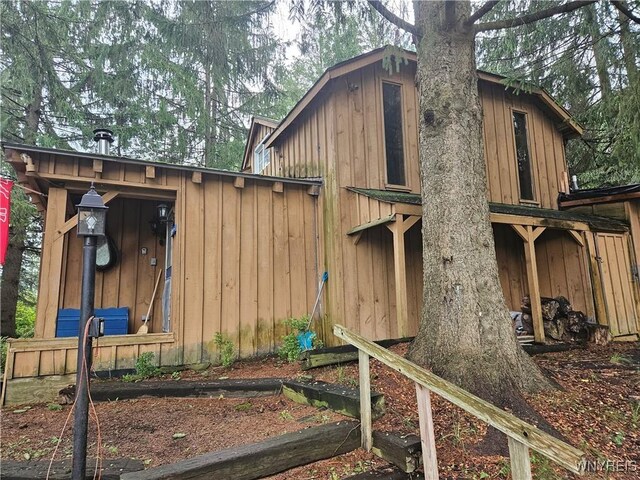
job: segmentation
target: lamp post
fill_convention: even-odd
[[[85,334],[87,323],[94,313],[96,259],[97,237],[105,235],[106,217],[107,208],[101,197],[96,191],[93,183],[88,192],[84,194],[78,207],[78,224],[77,228],[78,236],[84,237],[83,250],[83,262],[78,347],[76,385],[76,401],[74,419],[74,430],[72,472],[72,480],[84,480],[86,473],[86,453],[87,447],[89,374],[92,358],[92,337]]]

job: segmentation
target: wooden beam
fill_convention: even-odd
[[[359,350],[359,381],[360,403],[361,445],[367,452],[371,451],[372,445],[372,423],[371,400],[370,370],[369,365],[369,356],[364,352]]]
[[[514,225],[519,225],[542,226],[550,228],[563,229],[565,230],[570,229],[581,231],[590,231],[590,227],[587,223],[578,221],[526,216],[497,213],[490,213],[490,221],[494,223]]]
[[[312,196],[318,196],[320,193],[320,186],[318,185],[312,185],[307,189],[307,193]]]
[[[102,174],[103,172],[103,161],[98,159],[94,159],[93,162],[93,170],[96,175],[97,177],[98,175],[96,174]]]
[[[245,178],[243,177],[236,177],[233,183],[235,188],[241,189],[244,188],[245,184]]]
[[[382,363],[462,409],[482,421],[502,432],[574,473],[580,473],[580,463],[584,456],[583,452],[557,439],[551,435],[461,388],[454,384],[415,364],[403,357],[372,342],[336,323],[333,327],[333,332],[337,337],[361,350]]]
[[[45,229],[41,257],[40,280],[35,331],[35,336],[42,338],[55,338],[55,330],[58,311],[62,272],[64,261],[63,257],[64,243],[64,236],[57,235],[57,231],[65,222],[68,191],[64,188],[50,187],[48,194],[48,207],[45,222]]]
[[[595,310],[597,323],[603,325],[609,326],[608,310],[604,291],[604,285],[600,266],[601,258],[599,257],[595,242],[595,233],[585,232],[585,237],[589,262],[590,279],[591,279]]]
[[[546,229],[546,227],[539,227],[532,229],[532,233],[531,240],[535,242],[538,238]]]
[[[398,330],[398,336],[403,337],[408,335],[408,302],[407,289],[406,266],[405,244],[403,222],[403,216],[400,214],[395,214],[395,222],[387,225],[393,235],[394,263],[395,286],[396,294],[396,318]]]
[[[25,171],[28,172],[36,172],[37,170],[31,156],[23,152],[20,156],[23,161],[25,164]]]
[[[156,177],[156,170],[155,166],[153,166],[147,165],[145,168],[145,178],[151,179],[155,179]]]
[[[198,171],[194,171],[193,173],[192,171],[192,177],[191,179],[193,183],[197,184],[201,184],[202,182],[202,172]]]
[[[529,240],[524,242],[524,249],[528,286],[533,322],[535,342],[543,343],[545,340],[544,327],[541,308],[541,296],[539,286],[539,282],[536,257],[534,232],[532,226],[527,226],[526,229]]]
[[[425,480],[439,480],[434,429],[429,389],[418,383],[415,384],[417,399],[417,403],[419,418],[420,436],[421,440],[424,475]]]
[[[76,214],[68,220],[57,229],[57,235],[62,236],[72,229],[77,226],[78,218],[78,214]],[[102,199],[105,205],[109,204],[108,203],[119,195],[119,192],[115,191],[109,191],[102,195]]]
[[[396,215],[391,215],[389,216],[380,218],[354,227],[347,232],[347,235],[353,235],[364,230],[380,225],[386,224],[391,222],[395,222],[397,217]]]
[[[217,479],[254,479],[267,477],[292,468],[346,453],[358,448],[360,444],[359,431],[357,423],[344,421],[304,429],[274,437],[256,443],[237,446],[204,454],[173,463],[121,475],[121,480],[155,480],[172,478],[176,480]]]
[[[630,193],[625,193],[600,197],[571,200],[561,201],[560,206],[564,208],[567,207],[590,205],[614,202],[618,202],[635,199],[640,199],[640,192],[634,192]]]
[[[283,182],[274,182],[272,187],[272,191],[278,193],[282,193],[284,190],[284,186]]]
[[[411,215],[422,216],[422,205],[417,205],[401,203],[393,203],[393,212],[400,214]]]
[[[567,232],[580,246],[584,247],[585,245],[584,241],[581,234],[578,232],[574,230],[567,230]]]
[[[402,227],[404,231],[405,232],[406,232],[414,225],[419,221],[423,218],[422,217],[413,215],[414,216],[410,216],[402,222]]]
[[[512,438],[508,437],[508,444],[510,457],[511,475],[512,480],[532,480],[531,466],[529,454],[529,448],[525,445]]]
[[[354,245],[358,245],[362,237],[364,230],[360,230],[353,234],[352,239]]]
[[[153,184],[148,184],[137,182],[133,182],[122,180],[113,180],[102,178],[96,185],[96,189],[100,186],[111,186],[127,188],[134,190],[154,190],[172,192],[176,192],[179,188],[176,186]],[[87,177],[79,177],[71,175],[61,174],[41,174],[27,173],[27,175],[40,178],[46,181],[48,180],[64,182],[66,187],[75,186],[86,191],[86,185],[95,179]]]
[[[512,227],[512,228],[524,242],[528,242],[529,241],[529,237],[527,229],[520,225],[514,224],[510,226]]]

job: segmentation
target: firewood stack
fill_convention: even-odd
[[[586,342],[589,337],[589,331],[587,319],[583,312],[573,310],[570,302],[564,296],[559,296],[555,298],[541,297],[541,309],[543,318],[544,330],[546,338],[564,342]],[[522,324],[526,334],[533,334],[533,321],[531,313],[531,304],[530,297],[527,295],[522,298]]]

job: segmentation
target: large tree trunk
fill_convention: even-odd
[[[419,331],[408,356],[414,361],[430,367],[435,373],[498,405],[513,405],[513,398],[521,392],[531,392],[549,386],[542,373],[518,345],[499,281],[493,236],[489,215],[482,135],[482,115],[478,92],[473,30],[462,25],[471,10],[469,1],[440,1],[414,2],[416,21],[421,37],[417,50],[417,77],[420,107],[419,150],[423,205],[423,224],[424,304]]]
[[[0,335],[14,338],[16,334],[16,325],[15,318],[17,307],[17,303],[19,296],[19,283],[23,257],[24,247],[24,235],[20,233],[16,235],[10,232],[5,261],[2,273],[2,281],[0,289],[0,303],[1,307],[0,322]]]

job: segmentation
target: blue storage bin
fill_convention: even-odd
[[[116,308],[111,308],[95,309],[95,316],[105,319],[104,327],[105,335],[124,335],[128,333],[129,307],[124,307]],[[78,336],[80,313],[80,309],[59,309],[56,327],[56,337],[74,337]]]

